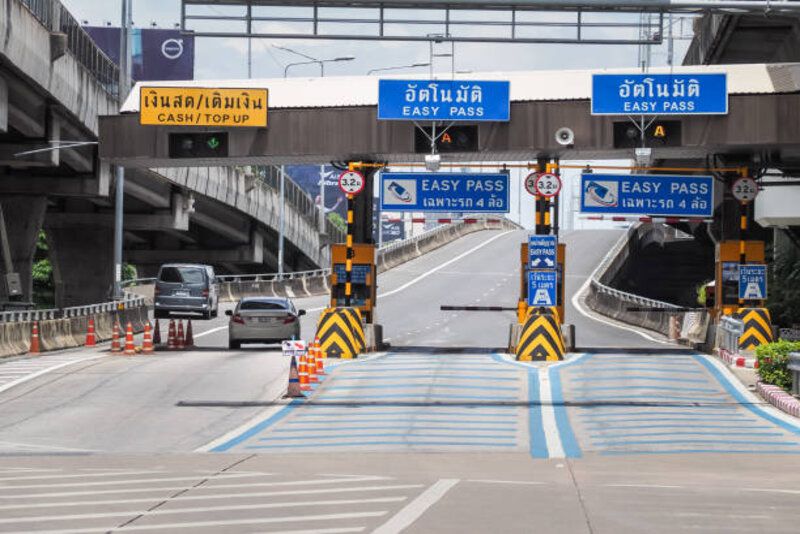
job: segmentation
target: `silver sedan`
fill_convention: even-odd
[[[233,310],[226,311],[226,315],[230,316],[229,327],[229,348],[234,349],[240,348],[242,343],[277,343],[284,340],[299,339],[301,331],[299,317],[306,314],[305,310],[297,310],[291,300],[287,298],[271,297],[244,297]]]

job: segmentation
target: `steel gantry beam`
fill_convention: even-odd
[[[757,1],[739,0],[546,0],[182,0],[181,27],[199,37],[411,41],[430,41],[435,33],[437,41],[500,43],[640,44],[660,44],[663,38],[664,13],[800,13],[800,1],[792,0]],[[208,22],[219,22],[224,29],[208,29]],[[213,8],[227,6],[224,14]],[[648,15],[635,18],[631,14]],[[286,31],[275,30],[284,26]]]

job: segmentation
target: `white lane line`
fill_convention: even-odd
[[[0,447],[11,449],[22,450],[47,451],[72,452],[79,452],[88,453],[103,452],[96,449],[72,448],[68,447],[33,444],[7,441],[0,441]]]
[[[102,477],[139,475],[160,473],[156,470],[140,470],[136,471],[128,470],[126,471],[103,472],[97,473],[67,474],[37,475],[29,476],[4,477],[0,478],[0,483],[9,481],[28,480],[56,479],[71,478]]]
[[[410,526],[423,515],[426,511],[443,497],[451,489],[459,482],[459,479],[440,479],[407,505],[399,511],[385,523],[373,531],[373,534],[398,534]]]
[[[227,324],[222,326],[213,328],[193,335],[195,336],[193,337],[197,338],[214,333],[219,331],[228,329],[228,325]]]
[[[69,487],[106,486],[111,485],[167,482],[190,481],[196,481],[205,477],[202,475],[195,475],[197,476],[183,477],[145,478],[141,479],[119,480],[88,482],[60,483],[13,485],[0,486],[0,490],[13,489],[13,490],[46,488]],[[253,474],[249,473],[223,473],[214,477],[214,480],[223,480],[244,478],[265,476],[264,474],[258,473]]]
[[[48,373],[65,367],[77,363],[85,362],[107,357],[109,354],[101,354],[101,355],[82,358],[79,358],[48,367],[41,370],[4,384],[0,388],[0,393],[18,385],[31,380]],[[47,358],[47,356],[41,356],[41,358]]]
[[[795,495],[800,495],[800,490],[785,489],[779,488],[740,488],[739,487],[740,491],[754,492],[773,493]]]
[[[76,534],[94,532],[103,533],[116,530],[125,531],[164,530],[171,529],[195,529],[207,527],[219,527],[241,525],[303,522],[308,521],[328,521],[344,519],[354,519],[378,517],[385,516],[389,512],[385,510],[378,511],[313,515],[242,519],[169,523],[149,525],[128,525],[122,528],[89,528],[27,531],[22,531],[15,534]],[[308,532],[322,532],[318,528]]]
[[[465,482],[477,483],[492,484],[520,485],[548,485],[544,482],[532,481],[504,480],[478,479],[469,479]]]
[[[604,484],[603,487],[616,488],[627,488],[650,489],[683,489],[683,486],[671,485],[642,484]]]
[[[400,292],[408,288],[449,265],[463,258],[484,247],[494,241],[514,231],[509,230],[493,237],[440,265],[426,272],[395,289],[378,295],[378,298],[386,297]]]
[[[422,484],[396,484],[394,485],[346,487],[300,490],[240,493],[197,495],[183,495],[172,500],[175,501],[221,499],[230,498],[292,496],[301,495],[372,491],[383,491],[413,489],[422,488]],[[11,505],[0,505],[0,510],[44,507],[115,504],[124,504],[150,502],[161,498],[159,493],[159,497],[96,501],[92,502],[84,501],[69,503],[58,502]],[[44,497],[61,497],[99,494],[103,495],[124,493],[139,493],[148,491],[179,490],[187,489],[183,486],[171,488],[154,488],[135,490],[114,490],[87,492],[77,492],[4,496],[3,499],[32,499]],[[194,491],[202,489],[218,489],[223,486],[198,486]],[[223,489],[230,489],[226,485]]]
[[[542,423],[546,444],[548,450],[549,458],[564,458],[565,454],[557,425],[552,398],[552,391],[547,369],[539,369],[537,373],[539,384],[541,407]]]
[[[592,280],[604,261],[601,261],[590,275],[586,279],[578,291],[573,294],[571,301],[572,305],[580,314],[589,319],[595,321],[623,330],[629,331],[637,334],[650,341],[667,345],[676,345],[671,342],[655,338],[640,330],[629,326],[624,326],[617,322],[599,317],[599,314],[591,313],[584,309],[580,302],[582,296],[587,290]],[[624,235],[619,239],[625,239]]]
[[[282,502],[278,502],[238,505],[160,509],[144,511],[140,509],[111,512],[61,515],[48,515],[4,518],[0,519],[0,524],[10,524],[49,521],[62,521],[109,518],[124,516],[160,516],[174,514],[184,514],[213,512],[284,508],[328,506],[361,504],[392,503],[405,501],[409,497],[403,496],[365,499],[344,499]]]

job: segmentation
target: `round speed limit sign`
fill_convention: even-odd
[[[747,177],[736,179],[732,186],[732,192],[734,197],[741,202],[749,202],[754,200],[758,193],[758,187],[756,182],[753,178]]]
[[[338,177],[338,185],[341,191],[348,195],[357,195],[364,189],[365,179],[363,175],[356,171],[345,171]]]
[[[538,194],[536,190],[536,180],[539,174],[534,172],[528,175],[525,179],[525,188],[529,194],[535,196]]]
[[[545,173],[538,175],[535,181],[535,189],[537,194],[546,197],[546,198],[553,197],[559,194],[561,187],[561,180],[557,175],[549,173]]]

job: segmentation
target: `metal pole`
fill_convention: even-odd
[[[354,256],[353,251],[354,210],[353,195],[347,194],[347,234],[346,239],[345,288],[345,306],[350,307],[352,303],[352,261]]]
[[[114,225],[113,246],[114,275],[113,292],[114,300],[123,298],[122,281],[123,244],[124,203],[124,167],[116,166],[116,179]],[[121,5],[120,59],[118,96],[120,108],[128,92],[131,78],[132,64],[130,40],[130,35],[132,23],[132,0],[122,0]]]
[[[326,187],[325,180],[325,164],[320,165],[320,190],[319,194],[320,198],[320,214],[319,231],[324,234],[326,230],[326,222],[325,191]]]
[[[252,78],[252,38],[248,36],[247,41],[247,75],[248,79]],[[247,32],[249,36],[252,32],[252,6],[248,2],[247,9]]]
[[[320,77],[324,77],[324,63],[323,61],[319,61],[320,69]]]
[[[279,193],[280,197],[279,212],[279,227],[278,250],[278,271],[279,279],[282,279],[284,272],[284,253],[285,255],[284,245],[285,203],[285,169],[284,165],[280,165],[280,180]]]

